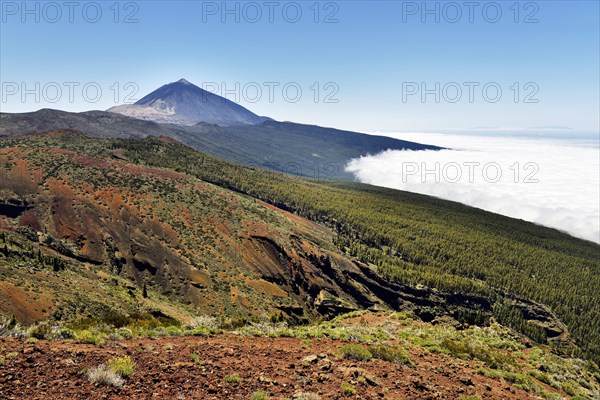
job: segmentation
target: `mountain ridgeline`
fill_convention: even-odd
[[[279,313],[285,318],[299,323],[363,308],[409,310],[427,323],[445,320],[486,326],[493,318],[556,350],[600,361],[600,327],[599,264],[600,246],[551,229],[431,197],[355,183],[320,182],[231,163],[194,150],[165,137],[137,139],[100,139],[65,130],[38,135],[0,139],[0,230],[0,272],[4,275],[0,310],[29,323],[40,319],[73,320],[82,316],[132,312],[142,304],[159,314],[177,319],[197,313],[246,317]],[[23,297],[23,280],[37,296]]]

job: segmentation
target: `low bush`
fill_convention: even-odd
[[[270,396],[265,392],[263,391],[256,391],[251,394],[251,400],[268,400]]]
[[[351,396],[356,394],[356,386],[350,383],[344,382],[341,385],[341,390],[343,395],[346,396]]]
[[[544,384],[552,385],[553,383],[551,377],[547,374],[543,372],[536,370],[531,370],[529,373],[530,375],[541,382],[546,383]]]
[[[410,360],[404,351],[395,347],[382,345],[375,345],[368,348],[373,357],[386,361],[397,364],[411,365],[412,364]]]
[[[190,356],[190,357],[194,363],[200,365],[201,363],[200,357],[197,354],[193,353]]]
[[[129,339],[133,338],[133,333],[130,329],[125,327],[121,327],[116,330],[116,334],[125,339]]]
[[[46,322],[42,322],[32,327],[29,332],[30,336],[39,340],[51,339],[53,336],[53,330],[49,323]]]
[[[135,368],[135,362],[132,361],[130,356],[123,356],[121,357],[116,357],[108,360],[107,364],[110,369],[115,373],[122,377],[122,378],[126,378],[130,376],[134,372]]]
[[[199,326],[191,330],[185,330],[183,334],[187,336],[209,336],[217,332],[212,329],[204,326]]]
[[[367,361],[373,358],[372,353],[365,347],[361,345],[351,344],[345,344],[340,349],[340,353],[343,358],[349,359],[353,359],[359,361]]]
[[[121,388],[124,383],[124,379],[118,374],[112,371],[107,365],[103,364],[88,371],[86,375],[90,382],[93,384],[112,386]]]
[[[75,338],[78,343],[89,344],[100,345],[105,343],[105,339],[103,335],[98,332],[87,330],[83,330],[75,333]]]
[[[440,345],[442,352],[455,357],[464,358],[477,359],[484,362],[492,369],[501,369],[509,371],[516,367],[516,362],[510,353],[502,349],[495,348],[488,345],[465,337],[456,339],[450,338],[446,338],[441,341]]]
[[[204,315],[195,318],[189,325],[192,330],[199,327],[203,327],[211,329],[217,329],[221,327],[220,321],[216,317]]]
[[[236,384],[240,382],[241,380],[241,378],[239,374],[237,373],[233,373],[235,374],[232,374],[225,376],[224,381],[230,384]]]

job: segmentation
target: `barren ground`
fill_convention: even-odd
[[[261,390],[269,393],[273,399],[300,398],[303,393],[317,394],[323,399],[343,399],[341,385],[345,382],[355,383],[356,395],[349,397],[361,399],[458,399],[477,394],[483,399],[528,399],[536,397],[506,382],[487,378],[475,373],[478,362],[459,360],[439,354],[424,354],[417,348],[407,354],[416,366],[412,368],[375,359],[365,362],[342,359],[338,356],[338,349],[344,343],[330,340],[312,340],[311,344],[303,346],[300,339],[282,338],[259,338],[229,334],[207,337],[169,337],[154,339],[149,338],[113,341],[102,347],[65,341],[42,341],[31,343],[9,338],[0,339],[0,348],[4,354],[13,353],[0,368],[0,398],[24,400],[127,399],[249,399],[254,391]],[[103,363],[114,356],[130,355],[137,365],[135,371],[122,388],[95,386],[89,382],[83,371]],[[236,373],[240,375],[241,381],[236,384],[225,383],[224,377]],[[200,364],[193,362],[191,356],[194,352],[199,356]],[[311,355],[318,356],[311,363],[302,359]]]

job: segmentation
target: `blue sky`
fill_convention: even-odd
[[[106,109],[122,102],[137,88],[136,100],[163,84],[183,78],[222,94],[223,86],[229,89],[228,99],[236,100],[258,114],[275,118],[364,131],[420,131],[486,129],[571,128],[564,132],[599,131],[599,1],[558,1],[518,2],[474,2],[472,20],[465,2],[427,2],[427,8],[440,11],[423,15],[423,2],[381,1],[299,2],[228,2],[226,7],[234,12],[224,15],[223,2],[169,1],[113,2],[75,2],[71,23],[66,2],[27,2],[28,14],[22,2],[2,1],[0,52],[1,110],[7,112],[31,111],[46,107],[75,111]],[[38,103],[33,93],[23,97],[24,88],[41,95]],[[65,82],[75,82],[72,97]],[[422,99],[422,88],[432,91]],[[101,96],[94,95],[97,86],[103,91]],[[129,14],[133,23],[123,23]],[[83,94],[84,84],[90,92]]]

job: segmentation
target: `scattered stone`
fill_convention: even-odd
[[[471,378],[470,377],[468,378],[461,378],[459,379],[462,384],[469,386],[474,386],[474,384]]]
[[[379,386],[379,382],[374,378],[368,375],[363,375],[366,382],[368,384],[372,386]]]
[[[318,357],[315,355],[310,355],[303,358],[302,361],[308,363],[316,363],[318,361]]]
[[[278,382],[269,378],[265,377],[261,375],[258,379],[259,381],[259,382],[271,385],[278,385]]]

